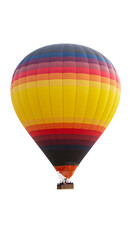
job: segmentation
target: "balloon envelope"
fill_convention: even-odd
[[[97,140],[101,135],[111,120],[118,106],[120,95],[120,82],[116,70],[110,61],[100,53],[87,47],[73,44],[57,44],[41,48],[33,52],[24,58],[15,70],[11,85],[11,96],[13,105],[18,117],[27,131],[44,153],[53,165],[57,171],[67,178],[70,178],[78,165]]]

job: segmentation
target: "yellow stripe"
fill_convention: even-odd
[[[12,101],[15,109],[21,122],[26,126],[46,123],[61,122],[70,122],[92,124],[97,124],[102,126],[106,126],[112,118],[114,110],[117,106],[117,104],[120,94],[120,90],[117,88],[108,84],[92,82],[87,82],[87,86],[80,86],[77,79],[77,86],[68,86],[64,85],[52,86],[54,85],[49,86],[49,80],[46,86],[38,86],[39,82],[34,82],[31,84],[34,84],[32,88],[26,88],[30,83],[26,83],[25,88],[22,88],[23,84],[16,87],[11,91]],[[114,100],[114,94],[116,90],[116,95]],[[109,114],[111,107],[113,111]]]

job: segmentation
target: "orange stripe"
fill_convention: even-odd
[[[23,84],[27,82],[30,82],[44,80],[57,80],[57,79],[61,80],[68,79],[83,80],[94,81],[106,83],[113,85],[120,86],[120,83],[112,79],[105,77],[103,77],[95,75],[87,74],[83,74],[63,73],[64,74],[57,73],[53,73],[51,74],[46,74],[34,75],[26,77],[20,78],[12,83],[11,85],[11,89],[12,88],[20,84]]]
[[[62,128],[60,129],[65,128],[72,128],[74,126],[75,129],[82,129],[83,126],[83,129],[88,130],[94,130],[102,132],[105,130],[105,127],[97,125],[87,124],[81,123],[83,124],[79,123],[51,123],[49,124],[43,124],[33,125],[26,127],[26,129],[28,132],[35,131],[41,129],[39,130],[43,129],[41,130],[46,129],[52,129],[57,128],[55,129]]]
[[[57,171],[61,173],[64,177],[69,178],[73,175],[74,172],[77,167],[77,165],[66,165],[62,166],[54,166],[54,167],[56,170]]]

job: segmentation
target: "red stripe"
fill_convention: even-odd
[[[46,62],[40,63],[38,65],[38,69],[44,68],[61,67],[74,67],[78,68],[79,67],[81,68],[96,69],[103,71],[110,72],[113,74],[114,74],[114,70],[107,67],[108,66],[104,66],[94,63],[78,62],[69,61],[65,62],[61,61],[61,62],[59,61],[57,62],[51,62],[51,66],[50,67],[50,62]],[[37,64],[29,64],[31,65],[21,67],[20,69],[16,69],[14,75],[16,75],[22,72],[29,71],[27,70],[32,70],[37,68]]]
[[[101,134],[101,132],[93,130],[77,129],[68,129],[70,128],[66,129],[67,128],[63,129],[48,129],[42,130],[32,131],[28,133],[32,136],[31,137],[43,135],[56,134],[75,134],[86,135],[90,135],[99,137]]]
[[[58,73],[79,73],[86,74],[97,75],[102,77],[106,77],[111,79],[116,80],[116,78],[113,74],[109,74],[109,72],[105,71],[101,71],[97,69],[82,68],[78,67],[77,68],[73,67],[54,67],[50,68],[44,68],[28,70],[15,75],[12,80],[14,81],[19,79],[20,78],[26,77],[28,76],[41,74]]]
[[[64,145],[62,144],[66,145],[64,144],[68,145],[72,145],[70,144],[75,145],[90,146],[92,147],[95,142],[90,141],[86,140],[88,141],[81,140],[77,139],[79,140],[71,140],[73,139],[67,140],[63,140],[64,139],[60,140],[53,140],[39,141],[35,142],[40,146],[44,146],[55,145]]]
[[[86,135],[70,134],[60,134],[54,135],[56,134],[52,134],[50,135],[45,135],[33,136],[34,141],[38,142],[48,140],[72,140],[70,139],[74,140],[78,140],[77,139],[81,140],[85,140],[85,141],[89,140],[93,142],[97,142],[95,141],[99,138],[96,136]]]
[[[71,146],[71,144],[78,145],[93,146],[93,145],[95,142],[90,141],[86,140],[88,141],[81,140],[77,139],[79,140],[75,140],[69,139],[71,140],[50,140],[37,142],[37,144],[40,146],[53,145],[57,145],[68,144],[66,145],[70,144]]]

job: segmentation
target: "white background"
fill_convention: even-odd
[[[0,10],[0,22],[1,26],[0,31],[1,35],[0,40],[0,114],[0,224],[0,240],[41,240],[68,239],[115,240],[135,240],[135,138],[134,140],[135,132],[135,73],[135,24],[134,1],[115,0],[111,1],[107,0],[80,1],[70,0],[66,1],[62,0],[53,1],[51,0],[43,0],[3,1]],[[40,47],[54,43],[74,43],[84,45],[90,47],[99,51],[112,61],[117,70],[121,81],[122,91],[120,103],[117,111],[112,121],[107,129],[82,162],[76,171],[72,179],[75,185],[75,190],[70,190],[60,191],[56,190],[56,184],[58,180],[57,174],[52,166],[47,159],[29,136],[17,118],[13,109],[10,97],[10,84],[13,72],[20,61],[28,54],[32,51]]]

